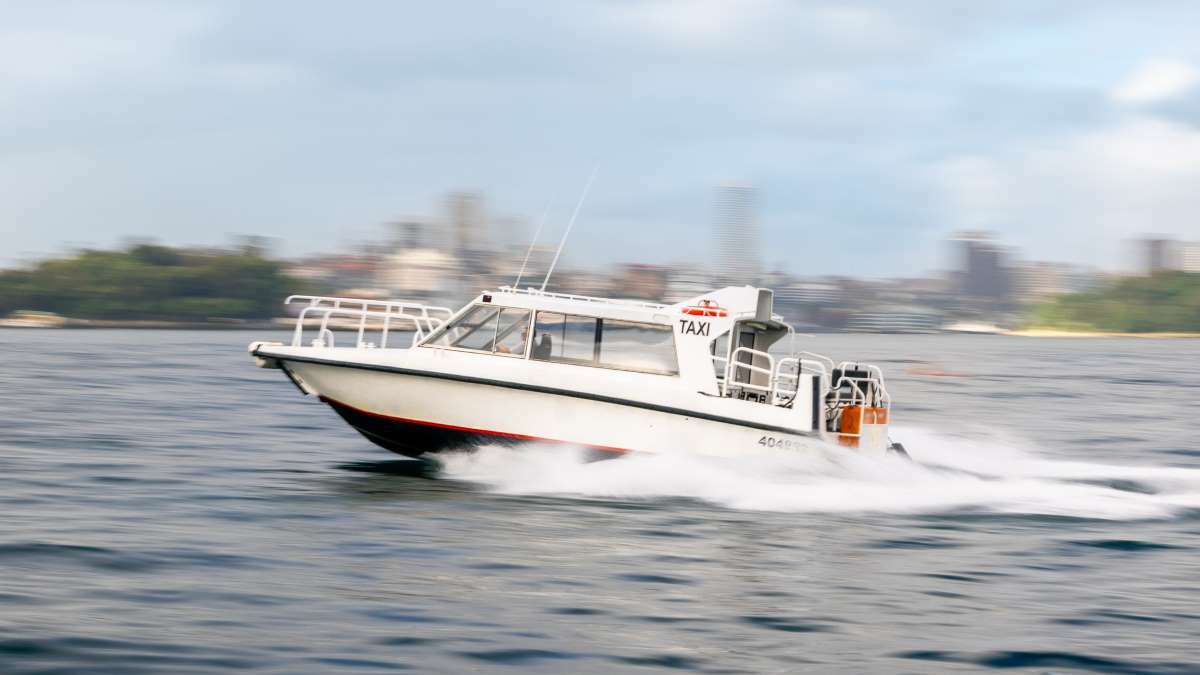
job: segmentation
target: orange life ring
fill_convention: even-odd
[[[687,306],[682,309],[683,314],[694,316],[717,317],[724,317],[728,315],[727,310],[710,300],[703,300],[697,305],[691,306]]]

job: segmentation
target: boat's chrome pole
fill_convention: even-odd
[[[543,210],[534,234],[526,253],[517,277],[513,287],[519,288],[530,257],[543,229],[550,209],[552,204],[552,200],[548,200],[546,205]]]
[[[544,279],[540,290],[545,291],[549,279],[554,270],[577,217],[583,204],[587,197],[598,170],[599,164],[597,163],[594,167],[571,217],[568,223],[555,255]]]

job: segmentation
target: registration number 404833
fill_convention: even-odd
[[[759,445],[769,448],[776,448],[791,449],[799,447],[799,442],[790,439],[767,436],[762,436],[758,441]]]

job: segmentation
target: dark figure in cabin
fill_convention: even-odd
[[[536,360],[548,360],[552,351],[552,336],[548,333],[544,333],[539,335],[536,343],[532,351],[531,357]]]

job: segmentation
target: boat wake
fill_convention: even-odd
[[[1045,515],[1118,520],[1167,519],[1200,507],[1200,469],[1109,464],[1053,459],[996,436],[980,439],[950,437],[926,429],[893,429],[918,462],[895,457],[869,458],[832,450],[822,453],[763,455],[736,459],[680,454],[634,455],[588,463],[582,450],[560,446],[485,447],[473,452],[444,455],[442,476],[479,483],[500,493],[625,499],[692,498],[734,509],[789,512],[994,513]]]

